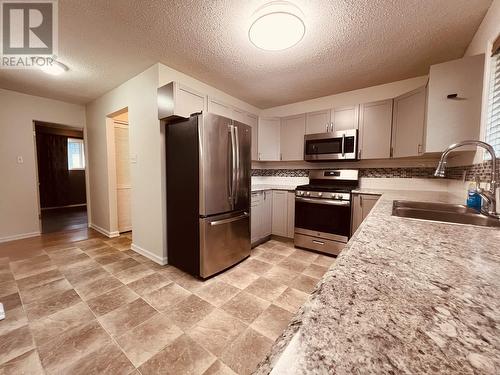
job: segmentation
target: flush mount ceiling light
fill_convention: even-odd
[[[253,14],[252,21],[248,34],[251,42],[258,48],[269,51],[278,51],[287,49],[294,46],[301,41],[305,33],[304,15],[298,7],[287,1],[273,1],[262,6]]]
[[[41,70],[46,73],[52,75],[60,75],[64,73],[70,69],[65,65],[59,62],[54,60],[51,65],[45,65],[41,67]]]

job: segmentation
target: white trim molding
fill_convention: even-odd
[[[133,243],[131,245],[131,250],[132,250],[146,257],[156,263],[162,265],[166,265],[168,264],[167,259],[167,257],[160,257],[145,249]]]
[[[34,237],[42,235],[41,234],[40,230],[35,232],[27,233],[12,235],[0,238],[0,243],[12,241],[17,240]]]
[[[114,238],[119,236],[121,234],[117,231],[115,231],[111,232],[92,223],[89,223],[89,227],[93,229],[110,238]]]

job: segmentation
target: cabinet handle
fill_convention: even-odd
[[[329,130],[329,123],[327,123],[326,126],[326,131],[328,134]]]
[[[390,156],[392,159],[393,155],[393,148],[391,145],[390,150]]]
[[[454,94],[449,94],[447,95],[447,99],[454,100],[465,100],[465,98],[459,97],[457,93],[452,93]]]
[[[280,161],[283,160],[282,155],[282,153],[280,153]]]
[[[363,150],[359,149],[358,152],[358,159],[361,159],[361,151]]]
[[[316,240],[312,240],[313,243],[321,245],[324,245],[325,243],[321,241]]]
[[[417,151],[418,154],[421,154],[422,152],[422,145],[420,144],[418,144]]]

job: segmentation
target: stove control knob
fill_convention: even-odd
[[[336,194],[332,193],[330,195],[332,199],[335,199],[335,195]]]
[[[338,194],[339,195],[335,195],[335,199],[340,200],[342,199],[342,195]]]
[[[318,197],[320,197],[324,194],[322,192],[318,192]]]
[[[310,192],[306,192],[306,194],[305,192],[306,196],[310,196]]]

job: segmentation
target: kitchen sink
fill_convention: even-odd
[[[473,209],[462,205],[427,202],[401,201],[397,200],[393,202],[392,215],[401,217],[419,219],[424,220],[473,225],[491,227],[500,227],[500,220],[484,215]]]

